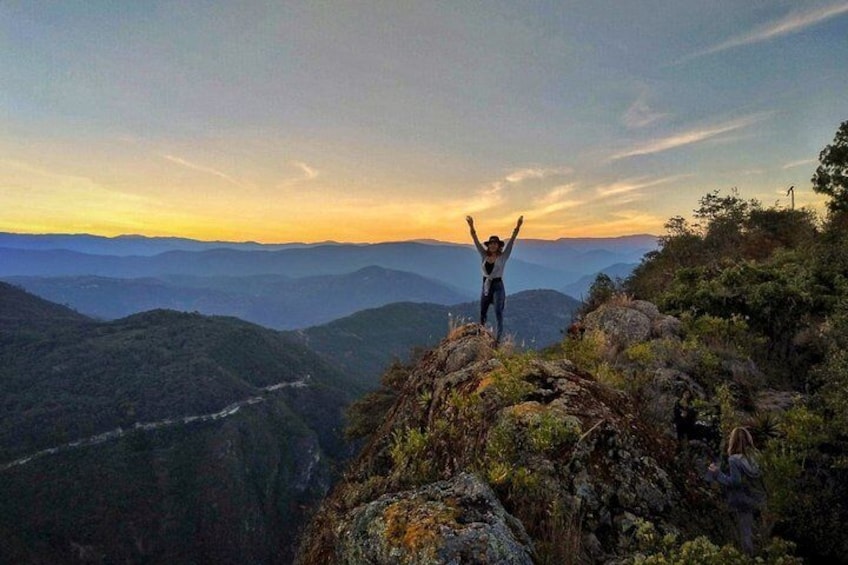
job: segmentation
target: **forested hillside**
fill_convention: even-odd
[[[0,285],[0,403],[0,563],[126,562],[289,562],[294,537],[306,507],[328,487],[335,461],[346,454],[341,436],[342,412],[357,387],[311,351],[280,334],[239,320],[157,310],[108,323],[94,322],[7,285]]]
[[[380,375],[393,360],[408,362],[413,355],[437,344],[451,327],[479,319],[479,302],[471,302],[446,306],[436,304],[403,302],[363,311],[323,325],[308,328],[289,334],[316,352],[320,353],[367,389],[378,387]],[[541,349],[562,340],[563,331],[569,326],[581,304],[577,300],[552,290],[522,291],[508,297],[509,307],[506,319],[506,333],[520,349]]]

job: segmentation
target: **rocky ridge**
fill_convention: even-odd
[[[647,522],[660,534],[679,532],[678,512],[693,501],[680,493],[688,472],[675,465],[673,440],[638,416],[639,409],[626,394],[604,385],[563,357],[547,359],[532,355],[507,355],[495,349],[492,338],[472,323],[457,329],[412,368],[397,399],[340,482],[325,501],[305,533],[296,562],[302,565],[370,563],[531,563],[614,562],[636,550],[636,531]],[[657,323],[635,310],[646,318],[635,323],[648,329],[635,339],[649,339],[653,335],[668,335],[678,330],[668,318]]]

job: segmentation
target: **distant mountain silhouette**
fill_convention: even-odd
[[[414,350],[433,346],[447,335],[449,326],[479,319],[479,303],[475,301],[449,306],[426,304],[397,303],[363,311],[327,324],[293,332],[303,343],[341,368],[364,387],[373,388],[378,385],[380,375],[393,359],[407,361]],[[505,325],[507,334],[511,335],[520,348],[540,349],[562,340],[562,330],[568,327],[581,303],[556,291],[538,290],[508,295]]]
[[[115,237],[107,237],[84,234],[23,234],[0,232],[0,247],[33,250],[65,250],[88,254],[124,256],[151,256],[170,251],[202,251],[223,248],[246,250],[273,250],[289,248],[304,247],[317,244],[296,243],[274,244],[262,244],[254,242],[199,241],[194,239],[174,237],[151,237],[136,235],[123,235]]]
[[[277,275],[259,275],[248,277],[213,277],[173,276],[158,278],[125,279],[90,276],[80,277],[14,277],[7,279],[46,299],[67,304],[91,316],[108,320],[158,308],[218,315],[230,315],[274,329],[293,329],[324,323],[364,309],[399,301],[412,301],[451,304],[469,299],[472,293],[464,293],[440,282],[414,274],[371,266],[351,273],[306,277],[295,279]]]
[[[560,270],[579,273],[578,277],[595,273],[618,263],[638,263],[643,255],[657,247],[657,237],[650,235],[634,235],[612,238],[565,238],[553,241],[539,240],[523,240],[515,255],[525,261]],[[561,288],[565,285],[558,285],[552,288]]]
[[[126,240],[102,238],[91,240],[92,236],[21,236],[13,234],[0,234],[0,276],[81,276],[92,275],[116,278],[140,278],[173,275],[206,277],[215,276],[247,276],[271,274],[296,277],[349,273],[370,266],[405,271],[435,279],[468,292],[477,292],[479,274],[478,257],[470,245],[446,244],[432,241],[367,244],[273,245],[196,242],[185,240],[131,238]],[[618,238],[586,239],[548,241],[531,239],[518,241],[508,271],[510,292],[540,288],[559,289],[583,276],[596,272],[612,264],[638,262],[644,253],[656,247],[656,237],[643,235]],[[137,250],[136,255],[127,255],[128,250]]]

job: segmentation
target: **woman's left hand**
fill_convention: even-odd
[[[517,222],[517,227],[521,227],[523,223],[523,216],[524,215],[520,216]]]

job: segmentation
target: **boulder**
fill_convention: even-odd
[[[651,337],[658,339],[678,338],[683,334],[682,324],[680,320],[673,316],[667,315],[661,315],[651,321]]]
[[[652,322],[662,317],[663,316],[656,305],[648,301],[642,300],[634,300],[626,304],[626,307],[640,312],[646,315]]]
[[[340,523],[335,563],[354,565],[365,563],[377,565],[394,565],[400,563],[411,565],[431,565],[455,563],[474,563],[482,565],[532,565],[532,544],[521,523],[506,512],[490,487],[474,474],[461,473],[449,480],[436,482],[413,490],[386,495],[349,512]]]
[[[651,335],[651,320],[647,315],[636,309],[621,306],[605,304],[585,316],[584,325],[587,331],[600,331],[609,337],[613,344],[621,347],[625,347],[648,340]]]

